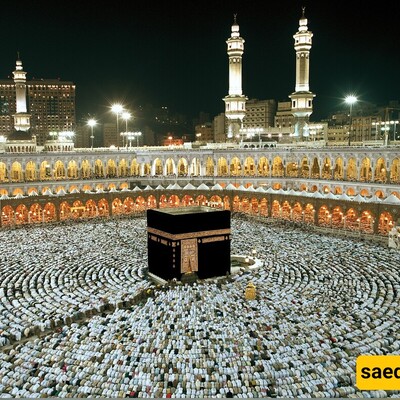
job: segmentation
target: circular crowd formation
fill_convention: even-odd
[[[325,236],[285,224],[270,224],[235,215],[232,219],[231,253],[255,256],[261,266],[241,269],[233,275],[184,285],[176,282],[157,287],[146,279],[147,255],[146,218],[139,218],[14,229],[0,231],[0,346],[0,397],[121,397],[226,398],[287,397],[291,398],[328,397],[400,397],[400,391],[361,391],[356,387],[355,372],[357,356],[364,354],[375,355],[400,354],[400,318],[398,313],[400,294],[400,252],[377,244]],[[250,281],[256,286],[256,300],[245,300],[245,290]],[[143,291],[151,295],[138,298]]]

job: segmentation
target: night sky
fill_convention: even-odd
[[[166,106],[173,112],[195,117],[202,111],[214,116],[224,111],[223,97],[228,94],[228,61],[225,42],[230,35],[234,12],[236,13],[241,35],[245,40],[245,52],[243,58],[243,92],[250,99],[272,99],[287,101],[295,86],[295,57],[293,35],[298,29],[302,6],[306,7],[309,30],[314,33],[310,61],[310,90],[315,93],[313,121],[342,106],[344,96],[353,91],[364,102],[385,105],[391,100],[400,100],[400,1],[377,2],[371,7],[364,1],[339,1],[257,0],[227,1],[223,0],[203,1],[130,1],[114,0],[110,2],[86,0],[74,1],[21,0],[3,2],[0,17],[2,29],[0,79],[11,78],[18,50],[28,78],[59,78],[76,84],[77,119],[84,118],[89,114],[107,116],[110,105],[117,100],[133,111],[140,105]]]

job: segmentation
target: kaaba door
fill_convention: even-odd
[[[181,273],[188,273],[198,271],[198,254],[197,239],[193,238],[189,239],[181,240]]]

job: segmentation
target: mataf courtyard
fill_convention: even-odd
[[[257,258],[256,267],[242,268],[230,276],[183,284],[176,282],[157,285],[147,278],[146,218],[142,217],[30,226],[0,230],[0,397],[171,397],[175,398],[274,397],[400,397],[400,391],[361,391],[356,387],[355,368],[358,355],[400,354],[400,318],[398,313],[400,292],[400,251],[377,244],[324,235],[280,221],[270,223],[243,216],[233,216],[231,252]],[[256,300],[246,300],[245,290],[250,281],[256,287]]]

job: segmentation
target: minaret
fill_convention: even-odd
[[[14,127],[16,131],[28,131],[30,128],[30,114],[27,113],[26,86],[26,73],[27,72],[23,71],[22,62],[20,59],[18,53],[18,58],[16,62],[16,69],[13,73],[16,91],[16,113],[13,115],[14,119]]]
[[[310,50],[312,46],[312,32],[308,31],[307,20],[305,17],[305,6],[302,9],[302,16],[299,22],[299,30],[293,37],[295,41],[294,46],[296,53],[296,81],[295,92],[290,95],[291,103],[291,111],[295,119],[295,130],[294,135],[297,140],[303,140],[309,136],[308,124],[309,118],[313,111],[312,101],[315,96],[309,89],[309,62]]]
[[[236,13],[234,16],[234,22],[231,28],[231,37],[226,41],[227,45],[227,51],[229,59],[229,89],[228,96],[222,99],[225,103],[225,115],[228,121],[228,139],[231,139],[240,137],[240,133],[239,131],[242,126],[242,121],[246,114],[245,107],[247,97],[242,94],[242,57],[244,50],[244,39],[240,37],[239,26],[236,21]]]

